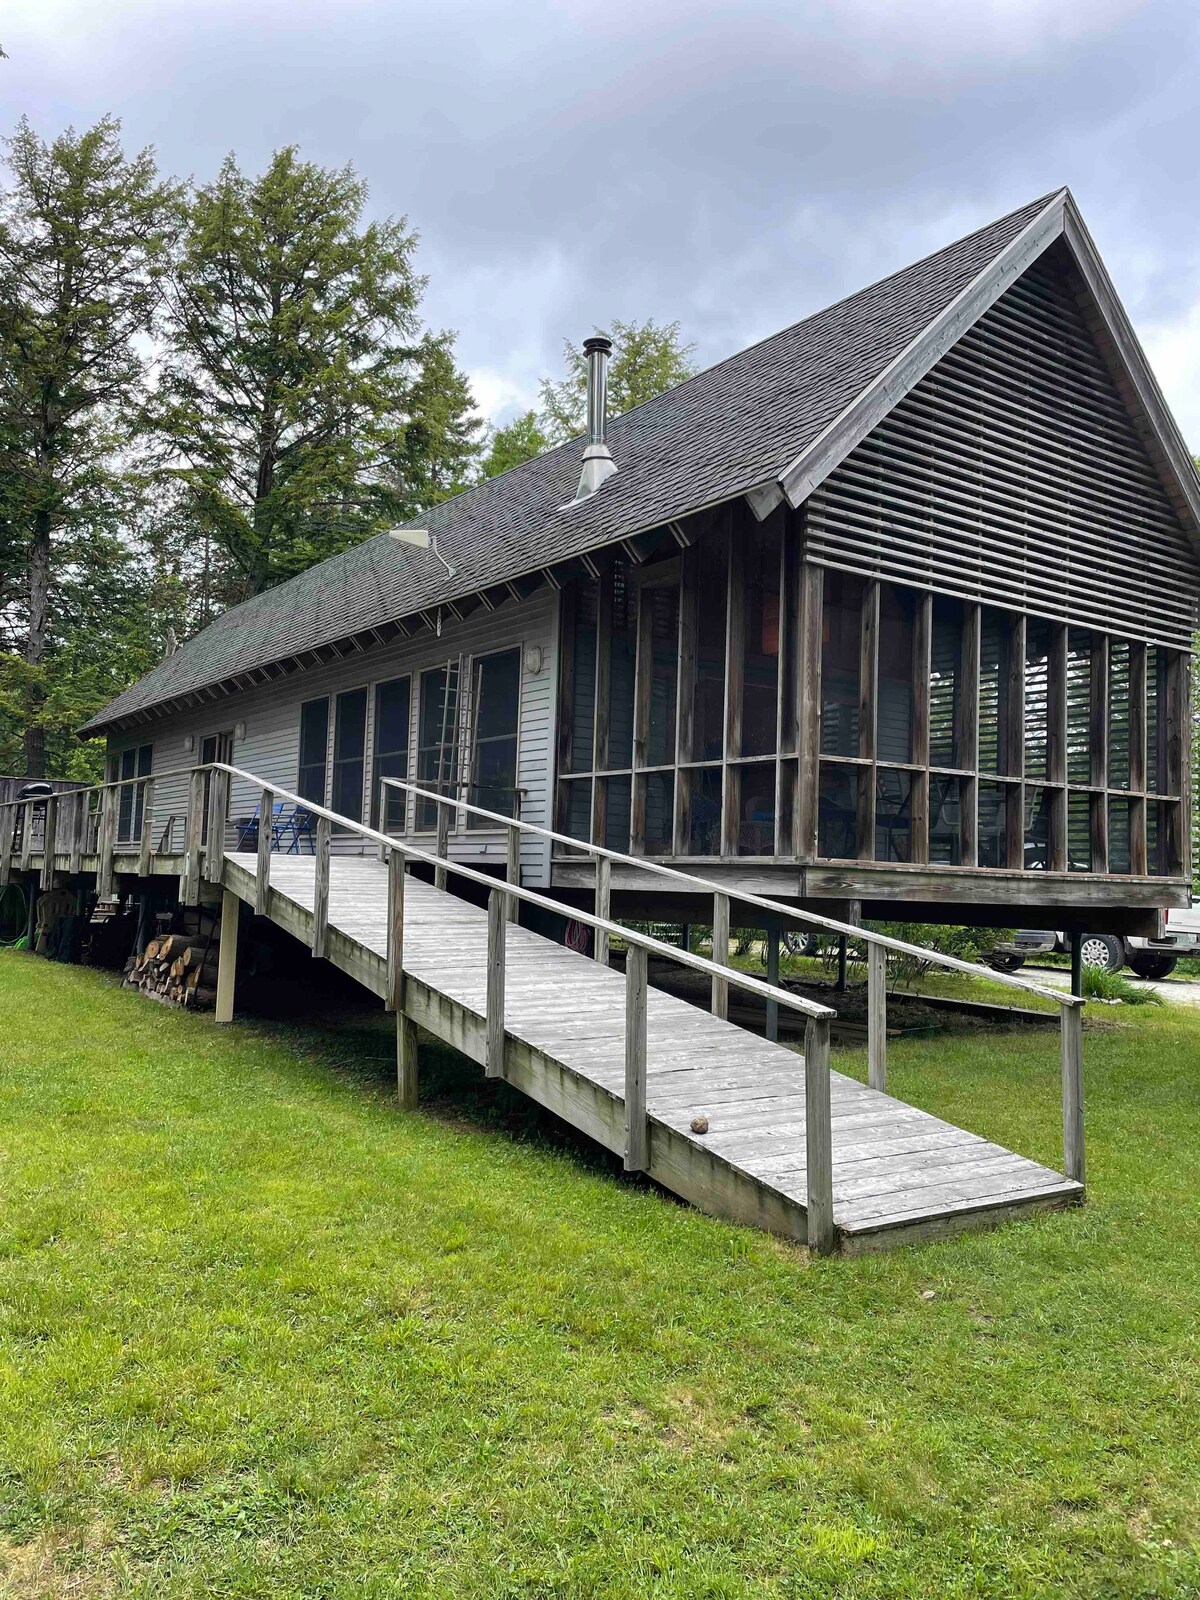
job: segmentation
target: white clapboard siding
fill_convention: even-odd
[[[153,770],[159,773],[199,761],[203,738],[245,724],[245,736],[234,743],[232,764],[293,790],[298,782],[300,708],[305,701],[365,686],[369,689],[365,772],[369,787],[373,753],[374,684],[410,674],[413,678],[409,748],[409,778],[416,778],[419,673],[453,659],[484,656],[506,648],[520,647],[522,654],[517,784],[523,791],[522,816],[539,826],[551,826],[552,744],[557,686],[558,596],[546,589],[519,603],[513,602],[490,612],[479,610],[462,622],[445,615],[440,638],[426,631],[412,640],[399,639],[292,675],[269,685],[231,694],[202,708],[172,714],[109,740],[110,759],[129,746],[153,745]],[[153,812],[156,848],[169,816],[176,814],[175,848],[182,846],[182,819],[186,809],[187,778],[165,778],[154,787]],[[451,857],[503,864],[507,855],[503,830],[466,832],[462,827],[450,836]],[[544,842],[526,834],[522,842],[522,876],[530,886],[548,884],[548,853]],[[229,812],[232,819],[251,814],[259,800],[255,787],[235,781]],[[533,645],[541,649],[542,663],[536,674],[527,670],[525,655]],[[333,848],[359,852],[361,840],[335,839]],[[335,732],[331,707],[330,756]]]

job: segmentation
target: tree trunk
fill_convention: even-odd
[[[51,548],[50,517],[48,511],[41,509],[35,513],[28,563],[29,598],[29,618],[24,660],[30,668],[41,669],[44,664],[49,636],[49,603]],[[46,776],[45,730],[41,720],[45,692],[39,669],[34,672],[25,692],[25,717],[24,746],[26,777],[40,779]]]

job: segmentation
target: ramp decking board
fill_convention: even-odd
[[[702,1209],[803,1239],[806,1232],[806,1154],[803,1056],[652,987],[647,999],[647,1108],[651,1125],[650,1174]],[[1081,1200],[1081,1184],[834,1071],[831,1080],[835,1225],[843,1248],[853,1252],[930,1238]],[[623,1148],[625,976],[515,923],[506,924],[505,1076],[518,1088],[614,1150]],[[469,902],[410,875],[405,881],[403,968],[409,983],[404,1010],[423,1026],[482,1062],[487,989],[487,913]],[[330,859],[329,957],[380,994],[387,955],[387,867],[374,857],[334,856]],[[314,858],[273,855],[270,864],[269,915],[294,932],[312,927],[315,883]],[[257,855],[240,852],[226,858],[226,885],[253,906]],[[692,1134],[689,1122],[700,1112],[710,1119],[707,1135]]]

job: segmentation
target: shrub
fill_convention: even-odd
[[[1162,996],[1152,988],[1135,985],[1121,974],[1108,971],[1102,968],[1089,966],[1083,969],[1082,980],[1083,993],[1086,998],[1120,1002],[1129,1005],[1162,1004]]]

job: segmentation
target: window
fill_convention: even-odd
[[[821,752],[825,755],[856,757],[860,754],[859,740],[860,681],[863,586],[861,580],[830,571],[825,574],[821,690]]]
[[[517,775],[521,656],[520,649],[511,649],[478,659],[474,664],[474,729],[470,802],[485,809],[507,815],[517,816]],[[485,829],[494,825],[468,814],[468,829]]]
[[[120,790],[118,806],[118,842],[126,843],[139,839],[142,831],[145,792],[144,785],[127,785]],[[117,775],[121,780],[149,776],[152,768],[152,744],[125,749],[120,755]]]
[[[303,798],[321,806],[325,802],[329,712],[328,697],[303,703],[301,710],[299,763],[297,791]]]
[[[458,781],[458,725],[459,663],[455,661],[422,673],[420,678],[417,767],[417,781],[420,787],[449,795],[455,793]],[[431,800],[418,800],[416,807],[416,827],[423,832],[436,829],[438,806]]]
[[[758,756],[775,753],[777,739],[780,605],[780,564],[781,536],[778,518],[750,530],[751,537],[743,543],[743,672],[741,755]]]
[[[380,785],[383,778],[408,779],[410,725],[411,677],[406,676],[376,685],[374,705],[371,811],[372,825],[378,825],[382,791]],[[408,803],[403,791],[389,790],[383,822],[384,831],[399,832],[404,830]]]
[[[353,821],[361,821],[363,813],[367,695],[366,687],[340,693],[336,699],[335,730],[332,787],[332,809]]]

